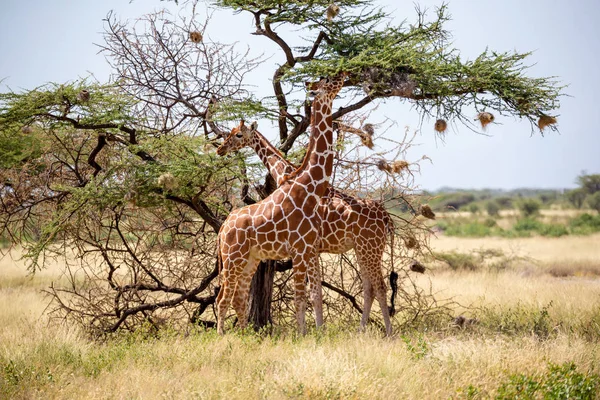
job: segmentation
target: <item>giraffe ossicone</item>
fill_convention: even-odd
[[[388,235],[393,233],[393,223],[391,217],[380,202],[350,196],[330,187],[328,192],[321,198],[322,226],[321,238],[318,253],[342,254],[354,248],[360,268],[360,272],[363,283],[364,305],[360,328],[364,330],[368,321],[373,300],[377,297],[385,324],[387,335],[391,335],[392,330],[389,312],[386,300],[386,285],[383,277],[382,260]],[[217,150],[218,154],[222,156],[249,146],[255,151],[278,185],[283,184],[287,176],[296,170],[295,166],[285,159],[281,153],[258,131],[256,121],[249,128],[242,120],[238,127],[234,128]]]
[[[333,171],[333,143],[332,106],[334,98],[341,89],[346,77],[344,72],[332,79],[322,79],[310,88],[317,92],[313,100],[311,116],[312,128],[308,150],[301,166],[273,193],[258,203],[232,211],[223,224],[218,235],[219,257],[222,263],[220,274],[221,286],[217,300],[217,329],[220,334],[224,333],[225,315],[232,300],[240,328],[247,326],[248,293],[252,277],[260,260],[269,259],[293,259],[294,300],[298,327],[303,334],[305,329],[306,295],[306,280],[308,279],[317,328],[323,324],[321,276],[319,266],[317,249],[319,245],[321,225],[320,200],[327,191],[329,179]]]

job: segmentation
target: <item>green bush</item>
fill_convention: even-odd
[[[515,224],[512,229],[518,232],[536,232],[542,229],[543,224],[539,221],[535,219],[529,218],[520,218]]]
[[[483,223],[484,226],[491,228],[497,226],[497,221],[493,218],[486,218]]]
[[[571,233],[578,234],[588,234],[596,232],[600,232],[600,215],[595,216],[587,213],[585,213],[574,218],[570,221],[569,226]]]
[[[522,215],[526,218],[534,216],[538,214],[541,207],[541,206],[540,202],[534,199],[525,199],[519,203],[519,211],[520,209]]]
[[[469,205],[469,211],[473,214],[477,214],[480,210],[478,205],[473,203]]]
[[[484,224],[479,222],[470,222],[466,223],[458,223],[446,226],[445,232],[448,236],[467,237],[483,237],[492,235],[492,229]]]
[[[550,400],[569,399],[574,399],[591,400],[597,398],[600,387],[600,377],[596,374],[590,372],[586,374],[579,372],[576,366],[573,362],[558,365],[550,363],[548,366],[548,371],[542,375],[534,375],[516,374],[510,376],[508,382],[501,385],[495,399],[546,399]]]
[[[538,231],[539,234],[543,236],[555,237],[559,237],[570,234],[569,233],[569,232],[565,226],[560,224],[543,224]]]
[[[595,210],[600,214],[600,191],[597,192],[593,194],[589,195],[588,195],[586,200],[590,208],[591,208]]]
[[[434,253],[434,258],[441,261],[447,263],[449,267],[453,270],[467,270],[472,271],[476,270],[480,268],[482,260],[478,256],[474,254],[464,253],[459,253],[455,251],[444,253]]]
[[[486,205],[486,210],[489,216],[499,216],[500,206],[497,201],[488,201]]]

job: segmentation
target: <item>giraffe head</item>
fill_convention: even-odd
[[[332,101],[343,86],[345,81],[348,75],[346,72],[342,72],[332,78],[323,78],[317,82],[307,82],[306,85],[309,93],[315,97],[315,99],[324,100],[330,100]]]
[[[216,152],[219,156],[223,156],[231,152],[236,151],[250,145],[252,138],[256,131],[257,127],[257,123],[256,121],[251,124],[250,127],[247,127],[244,120],[241,120],[240,125],[232,129],[231,133],[227,136],[223,143],[217,148]]]

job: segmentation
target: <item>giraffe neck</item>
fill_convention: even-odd
[[[268,169],[271,175],[276,182],[278,186],[284,181],[286,176],[292,173],[296,169],[293,165],[283,157],[281,153],[261,134],[257,131],[255,131],[250,143],[250,147],[252,147],[262,162]]]
[[[302,164],[296,172],[294,180],[304,185],[311,183],[314,185],[314,193],[321,197],[324,195],[333,171],[333,160],[334,156],[333,143],[332,104],[333,98],[329,96],[317,96],[313,102],[311,116],[311,125],[312,127],[310,140],[308,148]]]

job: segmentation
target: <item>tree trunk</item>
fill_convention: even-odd
[[[273,323],[271,315],[271,308],[273,285],[276,267],[276,261],[270,260],[260,262],[251,282],[250,294],[249,323],[257,330],[268,325]]]

